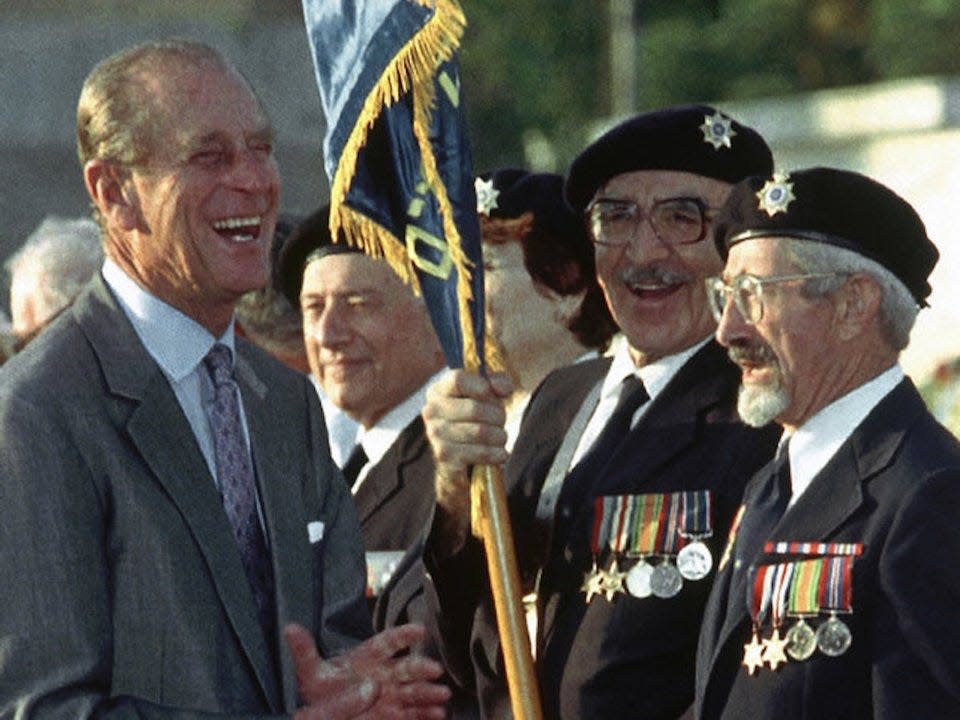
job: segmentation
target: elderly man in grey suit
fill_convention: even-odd
[[[404,627],[373,637],[363,599],[363,553],[349,492],[328,454],[321,410],[308,381],[233,335],[233,305],[242,294],[266,282],[269,239],[276,221],[279,184],[268,119],[245,79],[219,54],[203,44],[173,41],[147,44],[114,55],[93,69],[84,86],[78,106],[78,145],[84,179],[102,229],[107,262],[73,307],[3,371],[0,388],[0,716],[13,718],[274,716],[293,713],[296,718],[441,717],[449,690],[432,682],[442,668],[418,656],[393,657],[421,638],[422,628]]]

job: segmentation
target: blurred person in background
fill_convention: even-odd
[[[476,182],[483,250],[487,339],[493,358],[491,364],[508,373],[515,391],[506,402],[508,449],[512,447],[524,410],[534,390],[551,370],[603,353],[617,329],[596,279],[592,242],[583,222],[563,200],[563,178],[557,174],[529,173],[520,169],[507,168],[480,175]]]
[[[5,267],[10,277],[10,303],[12,330],[17,342],[16,349],[21,349],[74,300],[80,291],[100,268],[104,257],[101,245],[100,229],[91,218],[70,219],[50,215],[31,233],[21,247],[5,261]]]

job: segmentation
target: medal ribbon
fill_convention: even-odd
[[[824,558],[825,568],[825,580],[821,584],[820,604],[822,609],[838,612],[852,613],[852,576],[853,556],[839,556],[838,557]]]
[[[814,616],[818,614],[820,609],[820,582],[824,561],[824,557],[815,559],[798,561],[794,563],[793,578],[789,592],[787,612],[791,615],[798,616]]]
[[[781,627],[784,619],[790,593],[790,585],[794,570],[794,563],[781,563],[776,565],[776,571],[773,586],[772,613],[772,624],[774,628]]]
[[[712,536],[712,520],[711,493],[708,489],[678,493],[681,497],[682,509],[680,534],[684,540],[683,545],[687,539],[695,539]]]
[[[664,555],[675,555],[677,550],[681,520],[682,503],[680,501],[680,492],[664,495],[664,505],[662,516],[667,521],[662,526],[661,536],[658,543],[658,547]]]
[[[754,628],[760,628],[767,614],[772,594],[772,584],[775,566],[762,565],[755,568],[752,585],[750,613]]]
[[[631,554],[642,556],[653,554],[658,551],[658,543],[664,512],[664,494],[645,494],[632,497],[638,506],[633,525],[631,529],[630,548]]]
[[[764,553],[769,554],[794,555],[801,555],[860,556],[863,551],[863,543],[828,543],[806,542],[779,542],[767,541],[764,546]]]
[[[630,515],[632,514],[634,505],[632,496],[619,496],[612,498],[606,498],[614,501],[612,511],[614,515],[613,522],[612,535],[609,541],[611,550],[617,554],[621,554],[628,547],[629,539]]]
[[[605,514],[606,505],[604,497],[597,497],[594,501],[594,521],[591,536],[591,550],[595,562],[602,546],[601,535],[604,523],[606,519]]]

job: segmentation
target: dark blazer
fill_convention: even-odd
[[[422,418],[418,416],[400,434],[379,462],[372,466],[354,496],[366,550],[391,550],[404,551],[423,536],[427,522],[431,516],[435,500],[434,487],[434,466],[429,443],[426,437]]]
[[[537,662],[546,717],[564,719],[614,717],[677,718],[692,703],[695,647],[701,612],[712,578],[687,583],[679,596],[669,600],[618,595],[612,602],[596,597],[588,606],[580,587],[591,562],[589,542],[594,496],[711,489],[714,499],[714,533],[711,543],[716,558],[747,478],[773,455],[779,430],[752,431],[738,421],[735,410],[739,372],[712,340],[689,360],[647,410],[626,441],[587,488],[573,488],[565,482],[552,523],[544,527],[533,520],[542,485],[565,434],[584,399],[607,372],[609,360],[590,361],[559,370],[547,378],[531,400],[505,474],[521,573],[529,585],[539,573],[540,626]],[[450,646],[444,652],[461,655],[459,682],[475,681],[487,716],[504,716],[508,706],[492,606],[486,593],[478,606],[450,598],[470,577],[485,575],[485,569],[472,565],[468,555],[482,558],[482,553],[469,549],[460,557],[436,564],[431,596],[441,609],[435,632],[445,632]]]
[[[405,552],[392,577],[372,604],[374,628],[378,631],[410,622],[427,623],[423,586],[425,570],[422,560],[423,538],[431,522],[435,503],[434,478],[435,465],[422,419],[419,415],[403,431],[380,461],[371,468],[355,496],[366,550],[398,550]],[[479,717],[477,704],[472,695],[459,691],[456,685],[451,683],[454,695],[447,709],[452,720]],[[423,654],[442,661],[439,650],[429,637],[416,650]]]
[[[954,559],[960,557],[960,444],[930,416],[910,380],[904,380],[871,412],[774,528],[771,540],[863,543],[863,554],[853,562],[852,614],[842,617],[852,632],[852,644],[845,654],[832,658],[817,652],[808,661],[790,661],[775,672],[767,666],[751,677],[740,664],[751,631],[742,572],[732,573],[732,563],[719,574],[706,611],[697,661],[697,713],[699,718],[776,718],[780,719],[875,718],[960,718],[960,626],[955,619],[960,602],[960,577]],[[747,488],[745,517],[750,511],[751,501],[771,475],[761,470]],[[772,564],[785,558],[760,554],[759,563]],[[735,574],[739,587],[729,594]],[[745,600],[728,605],[728,596]]]
[[[148,353],[99,275],[68,312],[0,371],[0,617],[0,716],[24,712],[34,718],[79,717],[98,712],[108,717],[192,717],[201,711],[250,716],[289,713],[296,707],[296,684],[289,655],[279,635],[265,644],[236,543],[205,460],[167,379]],[[323,654],[332,655],[353,645],[372,631],[363,600],[364,576],[360,537],[351,496],[329,455],[322,413],[310,382],[238,338],[236,376],[245,409],[275,579],[278,627],[295,620],[312,631]]]

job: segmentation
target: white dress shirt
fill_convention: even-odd
[[[794,504],[808,487],[814,478],[827,464],[877,404],[903,380],[904,374],[899,364],[894,366],[823,408],[799,427],[790,437],[789,454],[792,493],[790,505]]]
[[[662,358],[641,368],[636,367],[629,352],[628,342],[620,342],[615,349],[610,367],[601,387],[599,401],[584,430],[567,469],[573,468],[597,440],[618,402],[623,380],[632,374],[636,374],[643,383],[649,398],[636,412],[631,421],[631,428],[633,428],[653,401],[664,389],[685,363],[711,339],[708,337],[691,347],[679,353]]]
[[[170,384],[195,436],[213,479],[217,482],[214,442],[208,411],[213,402],[215,392],[212,380],[202,361],[215,343],[223,343],[234,353],[234,329],[232,321],[223,335],[217,338],[195,321],[142,288],[111,259],[107,258],[102,269],[103,279],[116,296],[121,307],[150,356],[157,362]],[[249,432],[241,398],[240,405],[244,436],[249,450]]]
[[[447,371],[446,368],[433,376],[416,391],[381,417],[375,425],[368,429],[360,429],[358,441],[367,456],[367,462],[361,469],[351,491],[355,494],[365,479],[370,469],[380,461],[402,432],[422,411],[425,404],[427,389]]]

